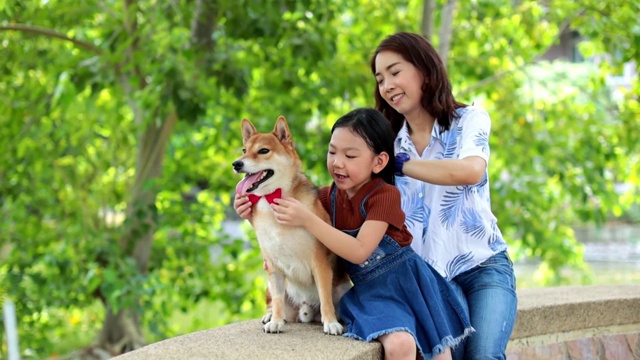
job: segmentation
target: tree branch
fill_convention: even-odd
[[[157,215],[149,208],[154,206],[158,192],[155,187],[151,189],[145,188],[145,184],[161,177],[166,147],[170,139],[172,130],[178,119],[175,110],[171,107],[167,115],[160,125],[153,122],[148,123],[141,137],[138,152],[135,178],[132,190],[131,199],[127,205],[127,218],[133,220],[122,241],[125,249],[132,245],[133,255],[141,273],[146,273],[153,240],[153,236],[157,226]],[[142,217],[138,217],[138,211],[142,211]]]
[[[48,37],[57,38],[63,40],[68,41],[72,43],[76,46],[83,49],[90,51],[98,55],[100,55],[102,52],[100,48],[88,42],[72,38],[51,29],[46,28],[37,26],[30,25],[16,24],[11,25],[0,25],[0,31],[16,31],[34,34],[39,35],[43,35]]]
[[[213,31],[214,31],[217,24],[217,10],[216,8],[217,2],[209,0],[198,0],[196,4],[195,10],[191,26],[191,42],[197,47],[207,52],[211,53],[213,52],[214,42],[212,38]]]
[[[461,96],[474,91],[487,85],[491,83],[499,80],[515,72],[520,70],[529,65],[536,63],[541,57],[541,55],[535,57],[531,60],[515,68],[495,74],[487,78],[483,79],[464,89],[457,94],[457,96]]]
[[[448,60],[448,53],[449,53],[452,36],[453,28],[453,19],[456,7],[457,7],[457,0],[448,0],[444,8],[440,27],[439,38],[439,42],[438,51],[445,67],[446,68]]]
[[[423,9],[423,14],[421,26],[421,34],[431,42],[433,34],[434,26],[434,19],[433,21],[435,6],[435,0],[424,0]]]
[[[144,112],[136,102],[134,95],[135,91],[146,87],[146,82],[139,65],[135,61],[135,54],[138,49],[139,43],[139,39],[137,17],[137,13],[138,9],[137,4],[134,0],[123,0],[124,10],[123,25],[127,36],[133,39],[131,43],[125,50],[125,64],[121,64],[116,67],[116,74],[124,90],[128,102],[133,114],[135,123],[139,125],[144,124]],[[137,84],[133,85],[131,79],[132,72],[138,80]],[[131,65],[130,70],[124,70],[127,64]]]
[[[139,27],[137,17],[139,7],[136,0],[124,0],[124,26],[127,33],[127,36],[133,40],[130,45],[125,50],[126,62],[132,66],[132,72],[138,80],[138,83],[135,89],[144,89],[147,84],[145,80],[145,77],[139,63],[134,60],[140,44],[140,35],[138,31]]]

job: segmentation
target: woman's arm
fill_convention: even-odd
[[[351,262],[356,264],[364,262],[373,252],[380,242],[387,230],[389,224],[383,221],[377,221],[370,220],[365,222],[358,233],[357,237],[353,237],[335,228],[317,216],[295,199],[291,198],[275,199],[276,204],[272,205],[274,211],[278,222],[284,225],[304,227],[308,231],[320,241],[330,250],[339,256]]]
[[[431,184],[448,186],[471,185],[479,183],[485,175],[490,155],[489,138],[491,131],[491,120],[487,112],[480,108],[470,107],[456,127],[455,132],[460,134],[455,143],[459,148],[457,158],[448,158],[440,160],[424,160],[418,159],[405,161],[402,171],[405,175]]]
[[[461,159],[423,160],[420,159],[410,160],[403,164],[402,171],[406,176],[432,184],[439,185],[471,185],[479,183],[485,175],[487,164],[485,160],[479,156],[471,156]]]

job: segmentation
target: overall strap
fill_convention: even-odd
[[[367,213],[366,213],[364,205],[365,205],[366,201],[371,194],[372,193],[381,186],[385,184],[385,182],[380,182],[380,183],[370,190],[370,192],[366,194],[362,201],[360,205],[360,211],[363,219],[366,220],[366,217]]]
[[[333,227],[336,227],[335,217],[336,209],[337,185],[336,187],[334,183],[333,185],[332,183],[330,196],[331,208],[331,222]]]

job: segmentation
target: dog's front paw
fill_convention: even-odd
[[[285,321],[283,320],[277,320],[271,319],[271,321],[267,322],[264,326],[264,331],[267,333],[279,333],[283,331],[285,325]]]
[[[343,334],[344,330],[342,325],[338,322],[335,322],[331,323],[324,323],[324,333],[326,334],[335,335],[339,335]]]
[[[268,323],[271,319],[272,317],[272,313],[273,312],[269,311],[261,318],[261,322],[264,324]]]

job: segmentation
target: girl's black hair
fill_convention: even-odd
[[[338,119],[333,126],[331,130],[331,135],[338,128],[348,128],[363,139],[375,154],[380,154],[385,151],[389,156],[389,160],[386,166],[377,174],[372,174],[373,177],[380,177],[386,182],[393,185],[395,184],[395,174],[394,133],[389,122],[382,113],[372,108],[359,108],[351,111]]]
[[[423,108],[431,115],[436,118],[443,130],[448,130],[456,116],[456,109],[467,106],[466,104],[456,101],[452,93],[452,89],[446,68],[436,50],[427,39],[417,34],[405,32],[400,32],[389,36],[380,43],[371,58],[370,65],[372,73],[376,74],[375,61],[377,56],[380,52],[387,51],[399,54],[405,60],[412,64],[422,73],[424,80],[422,87],[423,95],[421,103]],[[391,107],[382,97],[379,92],[379,88],[376,81],[374,96],[377,110],[381,111],[391,123],[395,134],[399,132],[404,122],[404,116]]]

